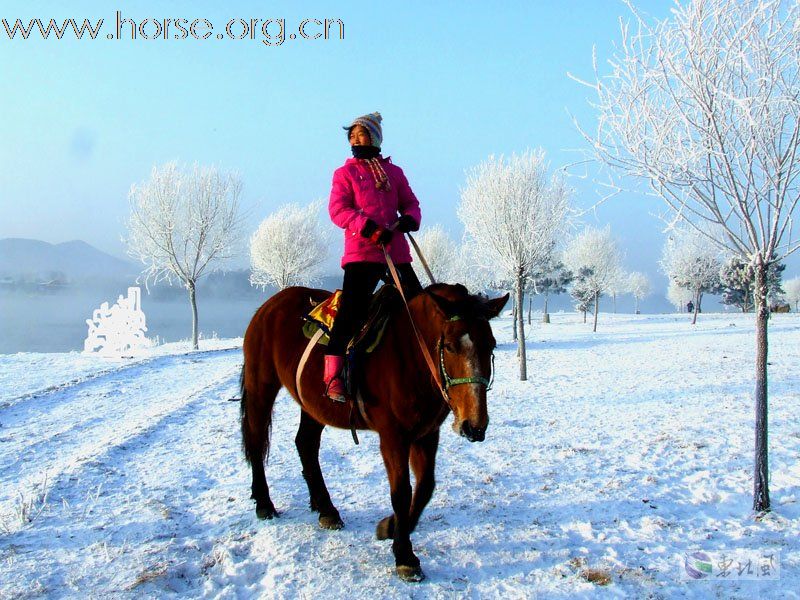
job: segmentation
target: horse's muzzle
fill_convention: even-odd
[[[484,441],[486,432],[485,428],[476,428],[472,427],[468,420],[463,420],[460,430],[460,435],[467,438],[471,442],[475,442]]]

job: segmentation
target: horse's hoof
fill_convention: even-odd
[[[399,565],[396,568],[397,576],[403,581],[413,583],[420,582],[425,579],[425,575],[419,566]]]
[[[319,524],[321,528],[328,530],[338,530],[343,528],[344,524],[339,515],[335,514],[336,515],[320,515],[319,520]]]
[[[257,517],[262,520],[271,519],[278,516],[278,514],[274,507],[270,504],[269,506],[257,506],[256,511]]]
[[[392,515],[381,520],[378,524],[376,528],[376,536],[378,540],[393,539],[394,531],[394,518]]]

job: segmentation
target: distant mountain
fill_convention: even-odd
[[[0,278],[10,278],[15,280],[56,279],[72,282],[135,276],[140,270],[135,263],[114,257],[97,249],[85,242],[77,240],[58,244],[52,244],[38,240],[15,238],[0,239]]]

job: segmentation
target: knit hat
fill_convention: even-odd
[[[348,126],[343,126],[343,129],[347,130],[348,140],[350,131],[355,125],[360,125],[366,128],[371,138],[372,146],[380,148],[382,143],[382,129],[381,125],[382,117],[378,111],[358,117]]]

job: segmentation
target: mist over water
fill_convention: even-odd
[[[23,352],[57,352],[82,351],[88,328],[86,322],[102,302],[115,303],[119,295],[127,295],[127,287],[123,284],[110,284],[89,289],[74,287],[49,293],[41,293],[19,290],[0,290],[0,354]],[[271,288],[264,291],[254,288],[206,285],[198,288],[197,297],[200,333],[203,338],[216,337],[225,338],[243,336],[249,322],[258,307],[275,292]],[[142,287],[142,309],[146,316],[147,336],[162,343],[186,340],[191,337],[191,310],[185,290],[181,288],[157,288],[150,294]],[[642,302],[642,313],[674,312],[664,299],[653,296]],[[549,312],[572,311],[571,299],[565,294],[549,299]],[[617,300],[617,312],[633,313],[633,300],[627,296]],[[341,286],[341,279],[329,276],[319,287],[332,290]],[[539,317],[544,298],[536,296],[533,300],[534,326]],[[601,312],[612,312],[612,299],[604,296],[601,300]],[[704,303],[705,310],[720,310],[719,304],[709,297]],[[526,297],[524,311],[527,320],[528,301]]]
[[[106,295],[96,291],[74,291],[49,294],[32,294],[16,291],[0,291],[0,354],[23,352],[53,352],[82,351],[88,328],[86,322],[102,302],[115,303],[119,294],[126,294],[126,289],[119,289]],[[241,337],[256,310],[269,297],[269,291],[261,295],[256,293],[241,297],[223,298],[198,294],[199,329],[203,337]],[[151,339],[158,337],[160,342],[180,341],[191,337],[191,309],[187,298],[154,299],[142,289],[142,308],[146,316],[147,336]]]

